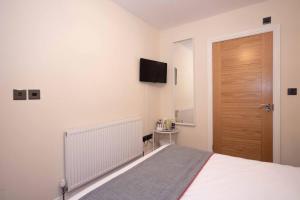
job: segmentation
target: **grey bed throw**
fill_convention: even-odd
[[[80,200],[175,200],[179,199],[212,154],[212,153],[174,145],[170,145],[146,160],[96,189],[81,198]]]

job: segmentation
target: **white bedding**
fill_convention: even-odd
[[[235,200],[268,200],[266,199],[275,200],[300,200],[300,168],[250,160],[217,154],[214,154],[209,160],[182,197],[182,200],[222,200],[226,199]],[[91,191],[107,182],[117,176],[123,173],[155,154],[168,145],[166,145],[143,157],[130,164],[90,186],[70,198],[70,200],[77,200]]]
[[[276,164],[250,160],[228,156],[218,154],[214,154],[210,159],[184,195],[182,200],[222,200],[226,199],[235,200],[300,200],[300,168]]]

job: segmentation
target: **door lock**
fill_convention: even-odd
[[[261,104],[261,106],[264,110],[266,112],[273,112],[274,110],[274,104]]]

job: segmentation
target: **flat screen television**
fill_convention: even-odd
[[[167,81],[167,63],[160,62],[152,60],[141,58],[140,61],[140,81],[145,82],[164,83],[168,82]]]

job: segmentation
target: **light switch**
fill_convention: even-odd
[[[20,90],[14,89],[13,92],[13,100],[26,100],[27,98],[27,94],[26,90]]]
[[[288,88],[288,95],[297,95],[297,88]]]

